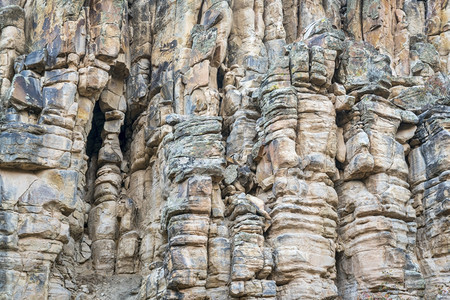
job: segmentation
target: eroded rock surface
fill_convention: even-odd
[[[448,1],[326,0],[94,0],[90,1],[34,0],[0,0],[0,299],[140,299],[355,299],[448,299],[450,295],[450,58],[450,5]]]

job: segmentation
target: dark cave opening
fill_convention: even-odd
[[[97,169],[97,159],[98,153],[102,145],[102,139],[101,135],[105,122],[105,118],[103,113],[100,108],[98,100],[94,107],[91,130],[90,131],[87,138],[86,149],[86,155],[88,156],[86,176],[85,197],[85,202],[89,203],[93,203],[94,199],[95,182]]]
[[[219,92],[223,87],[224,78],[225,76],[225,72],[222,67],[219,67],[217,73],[217,85]]]
[[[101,147],[102,143],[101,133],[105,122],[105,118],[103,113],[100,109],[99,102],[97,101],[94,107],[94,109],[91,129],[87,138],[86,151],[86,155],[91,159],[93,155],[99,151]]]

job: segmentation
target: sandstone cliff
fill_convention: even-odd
[[[0,299],[140,299],[450,299],[450,2],[446,0],[89,0],[0,0]]]

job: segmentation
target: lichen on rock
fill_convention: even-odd
[[[450,295],[449,195],[450,187],[450,7],[449,1],[325,0],[94,0],[90,1],[34,0],[0,0],[0,299],[139,299],[283,299],[447,299]]]

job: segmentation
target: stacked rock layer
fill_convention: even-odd
[[[107,0],[0,0],[0,299],[140,299],[346,299],[449,299],[450,289],[450,1],[422,0]]]

